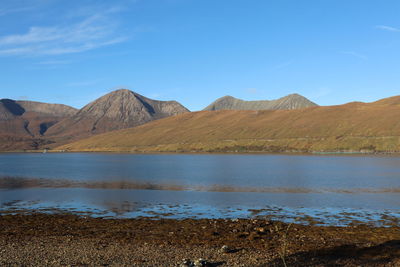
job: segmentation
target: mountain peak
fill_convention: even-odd
[[[225,95],[227,96],[224,96],[218,99],[237,99],[234,97],[229,95]]]
[[[265,110],[288,109],[296,109],[308,107],[317,105],[306,98],[296,93],[294,93],[284,97],[274,100],[247,101],[235,98],[231,96],[225,96],[218,99],[205,108],[204,110],[219,110],[223,109],[228,110]]]
[[[121,95],[134,93],[134,92],[128,89],[124,89],[122,88],[123,89],[118,89],[110,92],[107,94],[105,95]]]
[[[299,97],[303,98],[305,97],[297,93],[292,93],[286,96],[287,97]]]
[[[75,116],[61,122],[50,129],[48,135],[59,135],[61,134],[70,138],[75,138],[75,136],[88,136],[109,131],[137,126],[153,120],[188,112],[188,110],[176,101],[160,101],[147,98],[139,94],[127,89],[120,89],[109,93],[97,99],[83,107]]]

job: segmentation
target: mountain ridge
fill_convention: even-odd
[[[0,150],[27,149],[37,149],[42,144],[49,142],[42,139],[48,128],[65,118],[74,114],[77,110],[71,107],[61,104],[51,104],[33,101],[23,101],[8,99],[0,99]]]
[[[102,96],[86,105],[79,110],[62,104],[51,104],[33,101],[24,101],[8,99],[0,99],[0,150],[6,151],[11,150],[28,150],[51,147],[56,143],[61,144],[100,133],[137,126],[153,120],[159,119],[170,116],[190,111],[176,101],[159,101],[148,98],[127,89],[120,89]]]
[[[202,110],[278,110],[287,109],[287,110],[304,108],[318,105],[301,95],[294,93],[274,100],[258,100],[248,101],[236,98],[228,95],[217,99],[205,108]]]
[[[317,106],[293,110],[264,110],[254,111],[232,110],[202,111],[189,113],[154,121],[144,125],[132,128],[99,135],[59,147],[68,151],[117,151],[140,152],[177,152],[181,151],[192,152],[254,151],[275,152],[299,151],[304,152],[323,151],[354,151],[387,152],[400,151],[400,105],[394,104],[400,99],[398,96],[369,103],[356,102],[333,106]]]
[[[176,101],[162,101],[150,99],[128,89],[121,89],[109,93],[89,103],[79,110],[76,114],[69,118],[63,120],[50,129],[47,134],[49,136],[63,136],[64,139],[74,139],[115,130],[137,126],[153,120],[188,112],[190,111]]]

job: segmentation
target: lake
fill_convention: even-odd
[[[395,156],[369,155],[356,156],[322,155],[248,154],[122,154],[80,153],[2,153],[0,157],[0,213],[14,213],[38,211],[45,212],[72,212],[85,215],[106,217],[199,218],[242,218],[255,217],[277,219],[287,221],[299,221],[337,225],[345,225],[359,221],[377,225],[398,224],[400,219],[400,157]]]

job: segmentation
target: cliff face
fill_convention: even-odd
[[[62,136],[67,139],[74,139],[115,130],[137,126],[148,122],[154,120],[183,113],[190,112],[176,101],[159,101],[150,99],[129,90],[123,89],[109,93],[90,103],[77,112],[75,115],[60,122],[53,126],[46,134],[49,136]]]
[[[300,95],[296,94],[292,94],[276,100],[247,101],[235,98],[231,96],[226,96],[218,99],[205,108],[204,110],[286,110],[297,109],[314,106],[318,106],[306,98]]]

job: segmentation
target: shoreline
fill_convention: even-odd
[[[54,154],[65,154],[82,153],[93,154],[97,153],[102,154],[145,154],[177,155],[186,155],[184,154],[193,155],[247,155],[251,154],[258,155],[296,155],[319,156],[329,155],[348,156],[363,156],[378,155],[400,156],[400,151],[392,152],[394,151],[376,151],[372,152],[352,151],[309,151],[311,152],[303,151],[285,151],[281,152],[271,151],[188,151],[142,151],[113,150],[80,150],[72,151],[64,150],[66,151],[58,150],[48,150],[44,153],[43,150],[16,150],[14,151],[0,151],[0,154],[19,154],[30,153],[45,154],[49,153]]]
[[[300,225],[260,219],[185,219],[181,220],[169,219],[112,219],[96,218],[67,214],[50,215],[36,213],[29,215],[0,215],[0,265],[15,265],[34,266],[46,264],[54,266],[158,266],[178,266],[185,257],[192,260],[203,258],[209,262],[211,266],[284,266],[283,258],[288,266],[324,266],[328,265],[349,266],[398,266],[400,262],[400,227],[374,227],[363,225],[357,225],[345,227]],[[220,250],[224,245],[229,248],[225,250]]]

